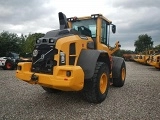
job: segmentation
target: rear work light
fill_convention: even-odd
[[[72,22],[77,21],[77,17],[71,17],[73,18],[69,18],[66,20]]]
[[[99,16],[103,16],[100,14],[93,14],[92,13],[91,18],[95,19],[99,17]]]

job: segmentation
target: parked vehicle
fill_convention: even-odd
[[[121,87],[124,85],[126,76],[126,67],[124,59],[120,57],[115,57],[111,55],[115,52],[120,49],[120,45],[118,41],[116,43],[114,48],[112,49],[109,48],[109,37],[110,25],[112,28],[112,32],[115,33],[116,31],[116,27],[111,21],[106,18],[101,14],[95,14],[90,16],[84,17],[74,17],[66,19],[66,16],[60,12],[59,15],[60,29],[47,32],[45,36],[37,40],[36,41],[33,52],[32,62],[22,62],[18,64],[16,73],[16,77],[31,84],[39,84],[44,90],[48,92],[55,93],[62,91],[82,91],[84,99],[92,103],[100,103],[105,100],[108,92],[109,85],[111,84],[117,87]]]
[[[12,52],[8,52],[10,53],[6,53],[8,54],[4,57],[0,57],[0,67],[1,67],[5,70],[14,70],[16,67],[19,61],[19,54]]]

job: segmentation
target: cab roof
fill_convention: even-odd
[[[113,22],[109,20],[101,14],[93,14],[90,16],[79,17],[75,17],[67,18],[68,23],[69,22],[72,22],[78,20],[92,19],[95,19],[100,18],[106,21],[110,24]]]

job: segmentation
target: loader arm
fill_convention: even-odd
[[[115,44],[115,47],[111,50],[110,48],[109,50],[110,55],[111,55],[116,52],[116,51],[120,49],[121,45],[120,45],[118,40]]]

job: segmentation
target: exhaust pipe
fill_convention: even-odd
[[[61,12],[59,12],[58,15],[59,15],[59,19],[60,29],[61,30],[69,28],[67,21],[66,15]]]

